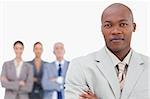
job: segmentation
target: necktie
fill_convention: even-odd
[[[124,86],[125,78],[126,74],[125,76],[125,69],[126,63],[121,62],[119,63],[118,63],[117,67],[118,65],[117,69],[118,67],[118,78],[120,86],[121,93],[122,91]]]
[[[62,74],[61,75],[62,71],[61,64],[57,65],[59,66],[58,71],[58,76],[61,76]]]
[[[61,64],[57,65],[59,66],[58,71],[58,76],[61,76],[62,75],[62,71]],[[59,91],[57,93],[57,99],[62,99],[62,93],[63,92]]]

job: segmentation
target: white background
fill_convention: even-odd
[[[55,58],[53,54],[53,44],[58,41],[64,42],[65,46],[66,52],[65,56],[67,60],[71,60],[73,58],[87,54],[98,50],[104,46],[104,40],[100,30],[100,19],[102,11],[109,5],[114,2],[118,1],[118,0],[103,2],[107,0],[102,1],[84,0],[73,0],[69,1],[65,0],[50,0],[52,1],[46,0],[2,0],[0,3],[0,72],[3,62],[13,59],[15,55],[13,51],[13,43],[17,40],[22,40],[25,46],[23,57],[25,61],[34,59],[34,55],[32,50],[33,44],[37,41],[42,42],[44,47],[44,52],[42,58],[49,62],[54,60]],[[138,0],[133,2],[133,0],[127,1],[120,1],[125,4],[131,8],[133,12],[135,21],[137,24],[137,30],[133,33],[132,44],[132,48],[138,52],[142,53],[142,54],[150,56],[150,51],[147,50],[150,49],[150,36],[148,27],[150,27],[149,21],[150,14],[149,8],[150,4],[146,1]],[[4,89],[0,86],[0,99],[3,99]]]

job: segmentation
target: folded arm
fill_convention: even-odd
[[[76,60],[72,60],[69,66],[66,77],[65,84],[65,98],[68,99],[79,99],[81,94],[85,92],[84,91],[90,90],[89,89],[87,85],[86,80],[84,73],[84,71],[80,63]]]
[[[28,93],[32,91],[33,81],[33,71],[31,66],[28,66],[27,70],[28,68],[27,73],[27,78],[24,82],[23,80],[24,83],[21,87],[20,85],[20,90],[18,90],[22,93],[27,92]]]
[[[14,90],[18,91],[19,89],[19,81],[15,80],[9,80],[7,77],[7,73],[6,75],[7,69],[7,63],[4,63],[2,67],[1,78],[1,83],[2,87],[6,88],[7,89]]]
[[[60,91],[61,90],[60,86],[56,81],[57,78],[53,77],[52,76],[50,73],[51,72],[49,68],[48,69],[48,65],[47,64],[44,68],[44,72],[42,80],[42,85],[44,90],[50,91],[54,91],[55,90]]]

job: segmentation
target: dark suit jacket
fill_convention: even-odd
[[[28,61],[29,65],[30,63],[33,69],[33,74],[34,76],[37,80],[37,82],[34,82],[32,92],[30,94],[30,98],[33,99],[42,99],[43,97],[43,89],[41,83],[41,81],[43,76],[43,72],[44,64],[49,63],[42,60],[41,65],[40,71],[38,73],[37,71],[34,64],[34,58],[32,61]]]

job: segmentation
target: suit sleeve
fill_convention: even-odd
[[[20,88],[20,93],[25,93],[23,92],[28,93],[32,91],[33,83],[33,70],[32,65],[31,67],[28,63],[26,66],[28,66],[26,73],[27,71],[27,77],[25,86],[21,87]]]
[[[42,79],[42,86],[45,91],[47,90],[48,91],[54,91],[55,90],[60,91],[61,89],[59,84],[57,83],[55,82],[57,81],[53,81],[49,79],[52,77],[50,73],[51,72],[53,72],[49,69],[48,65],[49,66],[48,64],[44,66],[44,73]]]
[[[5,63],[4,63],[2,67],[1,78],[5,78],[8,80],[1,80],[1,83],[2,87],[6,88],[7,89],[18,91],[19,89],[19,82],[16,80],[13,81],[8,79],[7,76],[7,71],[8,67],[7,69],[8,66],[7,65],[9,64]]]
[[[83,69],[80,63],[76,60],[72,60],[69,65],[69,67],[66,75],[65,84],[65,99],[79,99],[80,94],[81,94],[85,91],[83,90],[88,90],[88,88],[86,84],[85,75],[84,77]]]

